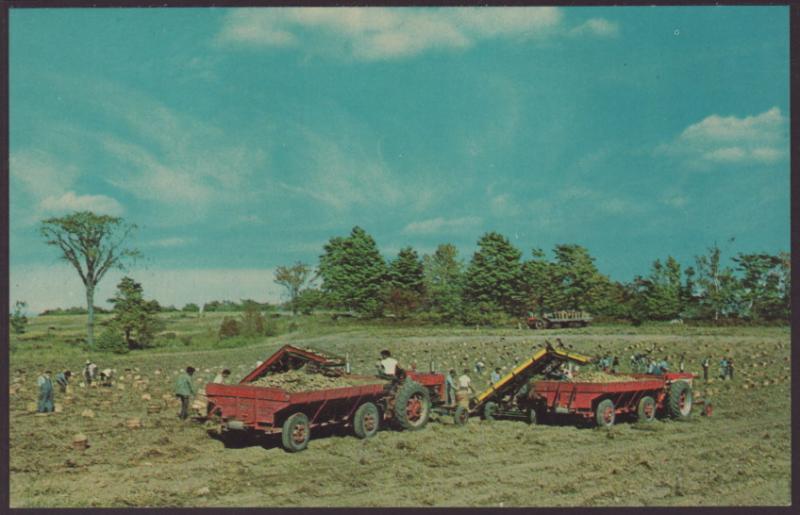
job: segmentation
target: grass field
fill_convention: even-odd
[[[76,341],[85,331],[85,317],[39,317],[32,320],[26,335],[11,337],[10,376],[10,491],[12,507],[163,506],[636,506],[783,505],[790,504],[790,336],[788,327],[714,328],[666,325],[612,326],[542,332],[528,330],[421,327],[330,320],[326,317],[300,317],[293,332],[226,348],[214,338],[221,317],[210,314],[203,318],[168,316],[166,332],[176,333],[160,348],[123,355],[91,354],[100,368],[113,367],[122,375],[114,388],[79,388],[75,379],[69,396],[55,395],[64,411],[47,415],[30,414],[26,407],[36,399],[36,378],[43,368],[80,370],[88,355]],[[313,436],[306,452],[286,454],[274,439],[254,439],[232,448],[208,436],[202,424],[179,421],[171,386],[179,370],[190,364],[196,367],[198,381],[209,381],[221,367],[231,368],[236,381],[285,342],[311,345],[353,357],[354,372],[371,373],[380,348],[390,348],[403,365],[415,360],[423,370],[434,360],[438,369],[460,368],[481,359],[489,366],[512,366],[545,340],[558,337],[586,355],[609,352],[619,355],[624,369],[632,352],[656,347],[658,357],[669,355],[675,367],[678,355],[685,352],[688,370],[699,374],[701,358],[709,355],[714,376],[721,355],[733,356],[737,367],[734,381],[696,382],[696,395],[714,400],[714,417],[696,416],[685,422],[661,421],[650,424],[621,423],[608,430],[473,419],[461,429],[445,418],[418,432],[381,431],[371,440],[361,440],[344,433]],[[87,434],[91,446],[85,451],[72,450],[71,441],[76,433]],[[132,417],[140,418],[144,427],[129,430],[125,422]],[[474,379],[485,385],[489,369]],[[147,405],[164,407],[157,413],[148,413]],[[94,418],[81,416],[86,408],[93,410]]]

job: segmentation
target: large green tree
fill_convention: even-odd
[[[125,222],[122,218],[105,215],[100,215],[87,211],[80,211],[62,217],[45,219],[41,222],[40,233],[47,244],[57,247],[61,253],[61,258],[71,264],[79,274],[85,288],[88,315],[87,326],[87,339],[90,347],[94,346],[94,296],[97,285],[107,272],[113,268],[123,269],[127,260],[140,256],[139,250],[126,247],[126,242],[136,226]]]
[[[440,244],[432,255],[424,255],[423,260],[423,273],[426,295],[427,310],[436,318],[447,320],[457,319],[461,312],[461,297],[464,279],[463,263],[458,257],[458,250],[453,244]]]
[[[737,282],[732,268],[721,265],[721,249],[715,244],[708,248],[707,254],[695,257],[696,265],[696,284],[699,290],[698,301],[698,317],[703,318],[712,318],[719,321],[720,316],[726,316],[737,312],[736,298],[737,288]]]
[[[123,277],[118,284],[115,296],[107,300],[113,305],[113,316],[110,327],[120,331],[128,349],[142,348],[152,343],[156,332],[162,328],[163,324],[157,316],[159,305],[155,300],[145,300],[142,285],[129,277]]]
[[[773,255],[762,253],[745,254],[741,252],[733,259],[742,275],[739,284],[739,294],[743,316],[759,319],[773,319],[788,318],[788,304],[786,300],[787,285],[789,280],[789,262],[782,254]]]
[[[299,261],[291,266],[278,266],[274,274],[276,283],[286,288],[289,295],[291,308],[294,316],[298,310],[297,300],[303,288],[306,284],[311,276],[312,270],[310,266]]]
[[[597,303],[601,301],[604,289],[608,283],[608,278],[600,273],[594,263],[594,259],[586,248],[575,244],[563,244],[555,246],[554,251],[555,258],[554,279],[556,290],[557,306],[551,306],[555,309],[586,310],[593,311]]]
[[[678,317],[682,310],[682,298],[681,269],[680,264],[670,255],[663,265],[659,258],[652,263],[650,274],[646,277],[636,277],[633,284],[636,294],[632,312],[634,320],[670,320]]]
[[[405,247],[399,251],[398,256],[389,265],[386,280],[384,284],[384,304],[394,315],[403,318],[418,308],[421,304],[425,290],[423,271],[423,264],[415,250],[411,247]]]
[[[368,315],[379,315],[382,307],[381,298],[381,289],[387,273],[387,267],[374,239],[363,229],[356,225],[347,238],[339,237],[332,238],[324,246],[324,252],[320,257],[318,272],[323,281],[321,288],[335,304]]]
[[[521,251],[514,247],[507,238],[496,232],[490,232],[483,235],[478,241],[478,249],[474,254],[466,272],[464,292],[464,298],[467,303],[473,306],[485,306],[490,309],[496,307],[512,315],[518,315],[524,312],[525,299],[521,281],[522,267],[520,260],[522,255]]]

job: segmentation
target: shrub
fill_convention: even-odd
[[[262,335],[265,331],[265,318],[256,307],[248,305],[241,317],[241,322],[240,333],[245,336],[253,337]]]
[[[97,340],[96,343],[97,350],[105,352],[113,352],[122,354],[130,351],[129,347],[125,341],[122,334],[116,326],[108,326],[101,334]]]
[[[273,336],[277,336],[279,334],[279,330],[277,321],[275,318],[271,318],[266,320],[263,333],[264,335],[269,337]]]
[[[219,333],[218,332],[219,339],[224,339],[234,337],[240,335],[240,325],[238,321],[234,318],[225,316],[220,326]]]

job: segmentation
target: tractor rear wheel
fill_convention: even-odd
[[[354,414],[353,425],[355,435],[360,438],[369,438],[375,435],[379,428],[379,412],[377,407],[372,402],[366,402],[359,407]]]
[[[483,418],[488,421],[492,421],[495,420],[495,416],[498,407],[496,403],[490,401],[485,404],[483,411]]]
[[[394,412],[396,420],[403,429],[408,430],[415,430],[422,429],[427,423],[429,418],[431,402],[428,390],[418,383],[407,379],[398,389],[395,398]]]
[[[534,325],[536,329],[538,329],[540,330],[545,328],[545,322],[541,320],[537,320]]]
[[[615,407],[613,402],[609,399],[604,399],[597,405],[596,412],[596,421],[598,426],[603,427],[612,427],[615,421]]]
[[[670,417],[678,419],[686,419],[691,415],[693,397],[691,387],[686,381],[676,381],[670,385],[668,400],[668,410]]]
[[[643,396],[640,400],[638,404],[637,411],[638,422],[650,422],[655,420],[656,408],[656,402],[652,397],[648,396]]]
[[[457,406],[454,413],[454,421],[455,425],[459,426],[463,426],[467,424],[469,417],[469,410],[464,406]]]
[[[296,452],[304,450],[307,446],[310,436],[310,427],[308,417],[302,413],[295,413],[286,419],[282,427],[282,443],[284,448],[290,452]]]

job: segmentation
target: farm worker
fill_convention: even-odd
[[[458,379],[458,384],[459,390],[464,391],[472,392],[473,390],[471,384],[471,379],[468,374],[469,374],[469,370],[465,368],[462,375]]]
[[[733,380],[734,376],[734,365],[732,357],[728,357],[730,358],[727,358],[728,366],[728,375],[729,379]]]
[[[478,374],[482,374],[482,370],[485,368],[485,364],[481,361],[480,360],[475,363],[475,372]]]
[[[728,363],[724,356],[720,359],[719,365],[720,369],[720,378],[724,380],[725,379],[727,378],[728,374]]]
[[[53,387],[50,375],[51,371],[47,370],[36,380],[39,387],[39,395],[37,411],[43,413],[51,412],[54,410],[53,399]]]
[[[684,372],[685,368],[685,354],[681,354],[680,359],[679,366],[679,370],[680,372]]]
[[[192,376],[195,371],[193,367],[190,366],[186,368],[185,373],[181,374],[178,378],[175,385],[175,395],[181,400],[181,409],[179,417],[184,420],[188,417],[189,400],[195,393],[194,387],[192,383]]]
[[[446,394],[446,400],[448,405],[454,405],[456,400],[455,393],[456,395],[456,382],[454,378],[455,370],[450,369],[447,374],[445,378]]]
[[[665,358],[661,360],[658,364],[659,373],[661,374],[665,374],[669,370],[669,366],[666,356]]]
[[[381,355],[381,359],[378,364],[378,375],[385,378],[393,378],[395,375],[398,362],[395,358],[392,358],[389,350],[382,350],[380,354]]]
[[[710,360],[707,356],[701,363],[703,371],[703,375],[704,381],[708,381],[708,372],[710,365]]]
[[[501,369],[498,367],[491,373],[490,378],[492,383],[496,383],[499,382],[501,377],[500,374]]]
[[[61,393],[66,393],[69,380],[71,376],[71,371],[67,370],[57,374],[55,378],[60,388]]]
[[[614,356],[613,359],[611,370],[612,373],[615,374],[619,373],[619,369],[620,365],[619,358],[616,356]]]
[[[114,370],[107,368],[102,370],[99,375],[102,386],[112,386],[112,379]]]
[[[229,369],[223,369],[221,372],[216,375],[213,381],[213,383],[220,384],[224,384],[228,381],[227,380],[231,373]]]
[[[88,387],[91,384],[95,377],[96,373],[97,365],[91,361],[87,360],[84,367],[83,372],[84,378]]]

